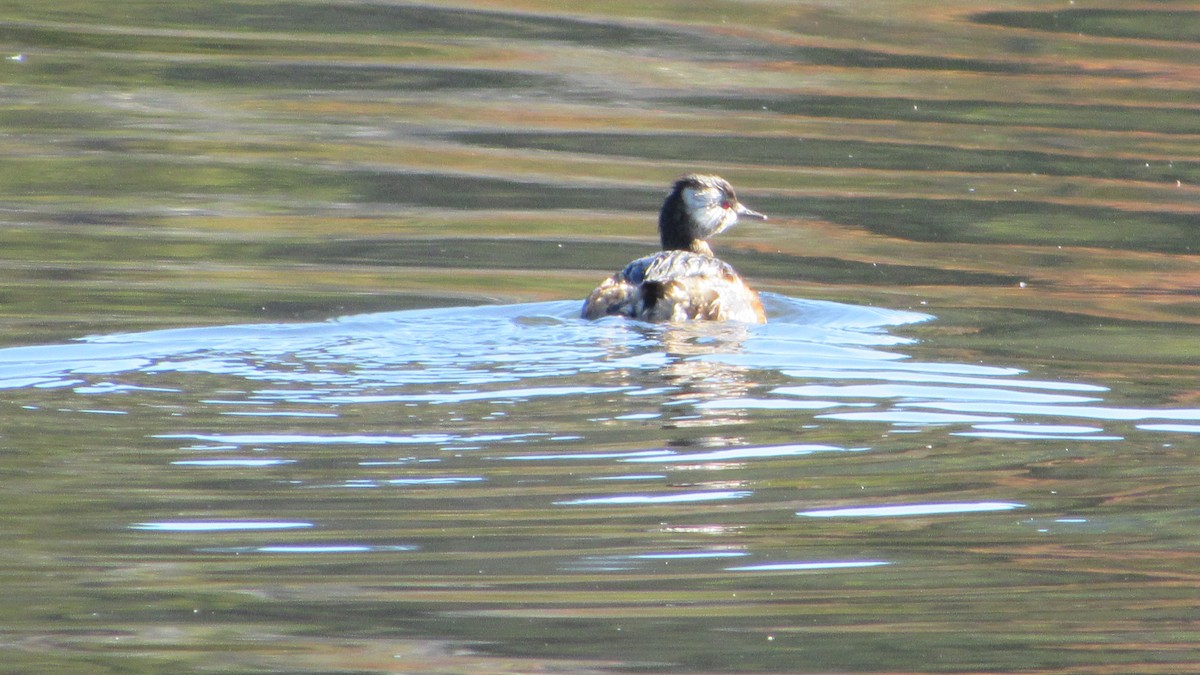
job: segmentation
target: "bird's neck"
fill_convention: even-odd
[[[713,253],[706,241],[694,238],[683,203],[682,194],[677,190],[668,197],[660,214],[659,231],[663,250],[684,250],[712,257]]]
[[[704,240],[685,237],[676,237],[662,236],[662,246],[663,250],[681,250],[711,257],[714,257],[714,253],[708,243]]]

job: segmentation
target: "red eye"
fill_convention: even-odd
[[[723,201],[721,204],[721,208],[726,209],[726,210],[732,208],[731,202],[727,201]]]

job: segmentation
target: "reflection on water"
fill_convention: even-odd
[[[879,506],[875,507],[858,507],[818,510],[801,512],[797,515],[809,517],[885,517],[929,515],[995,511],[1004,511],[1023,507],[1023,504],[1000,502],[984,502],[980,503],[951,503]]]
[[[13,672],[1023,672],[1198,672],[1195,612],[1198,407],[1195,223],[1200,211],[1194,3],[1016,8],[967,0],[912,2],[503,3],[125,2],[16,0],[0,21],[4,151],[0,173],[0,531],[5,534],[1,645]],[[773,321],[765,326],[656,326],[575,319],[580,299],[610,272],[654,248],[654,214],[671,179],[690,170],[723,174],[773,219],[726,232],[715,247],[764,294]]]
[[[195,387],[162,386],[184,375],[188,384],[203,375],[253,382],[249,391],[237,384],[207,392],[197,401],[219,409],[224,418],[306,420],[310,426],[344,417],[342,405],[402,404],[410,419],[449,406],[494,406],[488,417],[504,418],[541,399],[604,401],[588,422],[652,420],[675,427],[708,422],[727,424],[753,410],[782,411],[819,420],[883,423],[906,433],[927,426],[963,425],[956,433],[1001,438],[1121,440],[1081,421],[1198,420],[1200,408],[1133,408],[1103,404],[1105,387],[1088,383],[1031,379],[1020,369],[979,364],[925,363],[896,351],[912,341],[883,330],[932,319],[917,313],[766,295],[773,321],[762,327],[739,324],[652,325],[612,318],[593,323],[576,319],[577,302],[424,310],[352,316],[320,323],[238,325],[97,336],[66,344],[0,349],[2,388],[69,388],[78,394],[103,396],[115,406],[94,412],[129,414],[117,405],[126,394],[145,392],[195,395]],[[350,434],[178,431],[153,437],[237,446],[311,444],[472,446],[502,442],[530,444],[552,434],[529,428],[520,432],[455,434],[444,430],[401,434]],[[625,461],[716,460],[813,451],[807,445],[674,456],[669,450]],[[1173,431],[1172,425],[1143,424],[1142,429]]]
[[[900,587],[950,599],[947,580],[999,589],[1037,571],[1026,563],[996,567],[983,561],[997,555],[1035,560],[1047,546],[1031,536],[1119,536],[1133,525],[1053,477],[1095,454],[1070,450],[1148,433],[1168,447],[1191,429],[1124,422],[1200,419],[1197,408],[1131,408],[1107,404],[1103,385],[1033,378],[1017,368],[921,360],[904,354],[915,341],[888,331],[933,320],[928,314],[765,295],[772,321],[765,325],[648,325],[617,319],[588,322],[576,318],[578,301],[364,314],[317,323],[235,325],[94,336],[73,343],[0,349],[5,389],[22,417],[73,422],[95,413],[139,419],[141,453],[100,446],[89,481],[123,473],[124,524],[105,511],[100,522],[130,554],[126,563],[102,574],[124,639],[147,644],[141,600],[118,579],[132,574],[138,589],[191,588],[204,615],[225,615],[212,602],[248,582],[269,606],[238,605],[251,634],[268,629],[272,608],[313,619],[332,610],[343,623],[366,607],[380,607],[374,621],[422,637],[492,641],[500,620],[516,620],[552,645],[586,641],[587,625],[615,621],[642,636],[656,622],[728,633],[722,648],[745,651],[763,630],[801,640],[796,616],[813,612],[811,593],[866,602]],[[638,637],[624,665],[655,662],[667,653],[689,669],[712,657],[699,645],[669,652]],[[954,437],[1004,440],[979,461],[952,449]],[[873,664],[834,647],[825,651],[830,663]],[[670,599],[706,597],[706,619]],[[931,537],[964,542],[926,551],[912,546]],[[937,630],[916,636],[932,649],[946,644]],[[790,649],[762,662],[769,669],[784,668]],[[542,622],[550,616],[585,622],[577,627]],[[895,473],[899,461],[931,473]]]

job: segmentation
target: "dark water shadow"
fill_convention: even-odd
[[[1200,12],[1186,9],[1158,9],[1144,7],[1136,9],[1101,9],[1067,8],[1050,11],[988,11],[972,15],[970,20],[986,25],[1093,36],[1150,40],[1179,41],[1193,44],[1200,40]]]

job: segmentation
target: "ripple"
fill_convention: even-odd
[[[928,425],[963,424],[970,424],[978,422],[998,422],[1011,421],[1011,418],[991,416],[908,411],[874,411],[867,412],[830,413],[816,416],[821,419],[832,419],[859,422],[876,422],[915,426]]]
[[[818,561],[814,562],[790,562],[768,563],[731,567],[725,568],[726,571],[745,572],[775,572],[798,571],[810,571],[864,568],[883,566],[893,564],[886,561]]]
[[[437,476],[433,477],[412,477],[389,479],[382,482],[391,485],[404,486],[415,485],[454,485],[470,483],[482,482],[487,479],[482,476]]]
[[[314,527],[314,523],[302,522],[276,521],[161,521],[131,524],[130,529],[153,531],[176,532],[222,532],[297,529],[309,528]]]
[[[895,384],[880,384],[876,385],[842,385],[838,386],[822,385],[788,386],[775,389],[774,393],[796,396],[808,396],[832,398],[851,398],[923,399],[953,401],[995,401],[1000,402],[1017,401],[1027,403],[1079,403],[1100,400],[1094,397],[1034,393],[996,387],[941,387]]]
[[[1053,434],[1005,431],[963,431],[961,432],[952,432],[952,435],[965,437],[1022,440],[1049,440],[1054,439],[1063,440],[1112,441],[1124,440],[1122,436],[1105,435],[1069,434]]]
[[[622,495],[618,496],[582,498],[555,502],[556,505],[646,505],[688,503],[740,499],[753,495],[752,491],[709,491],[703,492],[668,494]]]
[[[753,409],[770,410],[817,410],[847,406],[845,402],[825,401],[800,401],[775,399],[744,398],[718,399],[696,403],[696,407],[700,409],[717,410],[749,410]]]
[[[897,431],[958,424],[967,428],[950,432],[956,436],[1017,440],[1119,440],[1122,436],[1086,426],[1074,434],[1061,430],[1082,425],[1033,425],[1030,417],[1148,422],[1200,420],[1200,410],[1120,408],[1101,403],[1105,387],[1079,382],[1024,379],[1023,369],[982,364],[925,362],[909,358],[895,348],[913,340],[889,334],[887,328],[930,320],[928,314],[793,298],[767,293],[762,296],[773,321],[761,327],[651,325],[625,321],[589,322],[576,319],[577,301],[448,308],[354,315],[315,323],[230,325],[95,336],[70,344],[0,349],[0,385],[11,387],[72,387],[82,396],[136,396],[143,393],[188,394],[185,388],[161,386],[163,377],[213,376],[222,384],[198,397],[223,417],[270,421],[339,419],[342,406],[411,406],[410,417],[434,415],[424,408],[454,407],[449,419],[429,420],[424,428],[402,433],[335,433],[282,429],[187,430],[155,436],[225,447],[298,445],[347,446],[424,445],[460,449],[557,437],[587,439],[572,427],[545,433],[515,429],[497,433],[458,434],[441,431],[468,406],[487,403],[505,407],[472,413],[489,420],[507,416],[519,406],[562,406],[598,412],[584,421],[597,425],[664,420],[663,426],[711,425],[762,414],[795,415],[796,429],[816,429],[821,421],[890,424]],[[627,452],[513,454],[502,458],[525,461],[613,460],[646,463],[719,462],[818,452],[802,444],[755,450],[738,447],[692,453],[638,448]],[[1191,433],[1189,426],[1142,426],[1146,430]],[[124,414],[126,406],[85,408],[99,413]],[[780,376],[797,382],[763,389],[756,380],[779,382]],[[617,396],[638,402],[623,407]]]
[[[672,451],[666,450],[646,450],[642,451],[618,452],[565,453],[561,454],[541,454],[515,455],[502,457],[507,460],[529,461],[566,460],[622,459],[629,458],[646,458],[670,456]]]
[[[219,413],[226,416],[247,417],[285,417],[308,418],[335,418],[339,416],[335,413],[321,413],[290,411],[255,411],[251,412],[229,411]]]
[[[653,455],[647,456],[623,458],[623,462],[641,463],[686,462],[703,462],[739,459],[770,458],[808,455],[823,452],[843,452],[862,451],[862,449],[849,450],[838,446],[822,445],[787,445],[733,448],[697,453]]]
[[[635,554],[627,557],[634,559],[659,560],[713,559],[718,558],[743,557],[750,555],[744,551],[716,550],[710,551],[692,551],[651,553]]]
[[[1119,421],[1131,421],[1147,419],[1182,420],[1200,420],[1200,409],[1149,409],[1091,406],[1060,406],[1005,403],[1000,402],[983,404],[972,402],[947,401],[941,402],[899,403],[900,406],[929,407],[954,411],[1044,416],[1070,417]]]
[[[533,380],[627,369],[657,371],[673,361],[659,349],[663,337],[676,329],[628,322],[591,323],[575,319],[579,303],[572,301],[363,314],[317,323],[239,325],[176,329],[89,337],[79,343],[0,349],[0,387],[78,386],[81,394],[111,394],[110,384],[85,382],[76,377],[127,372],[164,373],[202,373],[287,386],[264,386],[254,391],[250,402],[325,404],[356,403],[410,403],[455,404],[476,401],[519,401],[540,397],[574,397],[621,392],[639,394],[638,388],[584,384],[537,384]],[[881,328],[930,319],[929,315],[764,295],[764,301],[780,321],[734,336],[716,326],[692,327],[692,338],[711,341],[695,358],[758,367],[797,366],[797,359],[831,359],[842,364],[902,358],[866,347],[910,342],[884,333]],[[431,392],[440,383],[456,388]]]
[[[855,507],[806,511],[796,513],[801,516],[823,518],[850,517],[898,517],[932,515],[1003,511],[1024,508],[1025,504],[1006,502],[967,502],[963,503],[938,503]]]
[[[275,545],[202,548],[197,550],[206,553],[226,553],[238,555],[255,553],[276,554],[319,554],[323,555],[336,554],[386,552],[407,552],[420,550],[420,547],[413,545],[379,545],[357,544],[297,544],[295,545]]]
[[[241,446],[248,445],[287,445],[302,444],[325,445],[370,445],[419,444],[442,445],[454,443],[476,443],[507,441],[545,435],[534,433],[500,434],[487,434],[471,436],[457,436],[452,434],[426,433],[410,435],[368,435],[354,434],[342,435],[266,433],[219,434],[172,433],[155,435],[154,438],[171,439],[184,439]]]
[[[341,545],[272,545],[252,548],[250,552],[269,553],[300,554],[334,554],[388,551],[389,552],[418,550],[417,546],[403,546]]]
[[[1200,434],[1200,425],[1176,424],[1140,424],[1136,427],[1143,430],[1193,434]]]
[[[1023,424],[980,424],[973,427],[978,430],[1002,432],[1009,432],[1022,434],[1039,435],[1049,437],[1092,434],[1102,432],[1103,428],[1085,426],[1069,425]]]
[[[998,377],[1007,377],[1022,374],[1021,370],[981,367],[957,366],[957,364],[905,363],[901,364],[889,364],[888,369],[853,370],[846,368],[831,368],[785,369],[783,374],[800,379],[827,379],[840,381],[865,379],[903,382],[908,383],[926,383],[933,382],[947,384],[976,385],[991,387],[996,385]],[[1030,380],[1007,380],[1005,385],[1027,389],[1048,389],[1064,391],[1106,392],[1107,387],[1083,383]],[[957,375],[950,372],[971,372],[994,377]]]
[[[229,458],[227,459],[206,459],[180,460],[171,462],[172,465],[212,467],[245,467],[250,468],[265,467],[294,464],[296,460],[276,459],[257,459]]]
[[[347,396],[326,396],[318,399],[323,402],[338,403],[350,403],[371,402],[375,403],[398,402],[426,402],[434,404],[443,404],[480,401],[526,400],[531,398],[551,396],[576,396],[627,391],[631,387],[606,387],[565,386],[561,387],[539,387],[506,389],[487,391],[461,392],[409,395]]]

